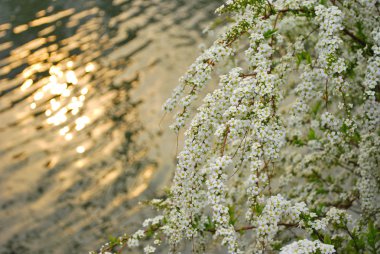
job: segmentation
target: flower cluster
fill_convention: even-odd
[[[144,252],[152,253],[166,244],[170,253],[177,253],[191,240],[193,252],[210,253],[212,249],[211,241],[219,242],[230,253],[325,253],[376,253],[378,249],[377,236],[380,223],[379,201],[380,179],[379,166],[380,124],[380,21],[378,1],[271,0],[267,1],[245,0],[229,0],[216,11],[228,24],[216,41],[198,57],[181,79],[171,98],[164,104],[164,110],[173,111],[178,104],[182,107],[176,115],[172,128],[177,132],[186,126],[184,147],[178,155],[178,161],[168,198],[151,203],[163,211],[161,216],[144,221],[145,229],[122,239],[121,244],[132,248],[153,237],[153,244],[145,245]],[[203,89],[218,66],[219,84],[212,92],[205,95]],[[195,105],[199,96],[204,96],[202,105]],[[191,108],[198,106],[190,122]],[[110,244],[99,252],[114,249]]]
[[[228,156],[224,156],[215,159],[209,166],[207,170],[208,170],[209,174],[208,180],[206,180],[206,184],[208,187],[209,194],[208,198],[213,210],[213,219],[216,225],[216,236],[220,235],[224,238],[221,244],[228,244],[229,253],[241,253],[237,246],[236,233],[233,225],[230,225],[230,217],[229,213],[228,208],[225,203],[226,191],[224,182],[227,180],[227,175],[222,171],[232,164],[232,160]]]
[[[306,239],[304,240],[300,240],[292,243],[282,248],[280,254],[312,254],[316,253],[327,254],[331,254],[335,253],[334,247],[330,245],[324,244],[317,240],[313,241],[311,241]]]
[[[175,122],[170,127],[172,129],[177,131],[184,126],[186,119],[190,116],[188,110],[189,105],[196,99],[198,94],[209,80],[210,80],[213,67],[216,64],[224,57],[233,54],[232,48],[227,47],[223,41],[217,41],[199,57],[197,59],[191,66],[187,73],[179,80],[180,84],[174,90],[171,98],[167,100],[163,107],[164,110],[169,112],[173,110],[180,101],[184,109],[176,115]],[[190,89],[187,95],[184,95],[186,87]]]
[[[257,227],[257,232],[256,230],[257,238],[256,249],[263,249],[268,248],[268,244],[272,241],[279,230],[280,222],[283,222],[287,220],[295,225],[300,222],[300,215],[308,212],[308,210],[305,206],[305,203],[297,203],[293,206],[290,204],[292,203],[285,199],[280,195],[270,197],[266,204],[262,213],[256,220],[255,224]]]

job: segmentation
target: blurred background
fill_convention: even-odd
[[[0,0],[0,253],[87,253],[98,248],[111,237],[134,231],[152,210],[138,203],[164,194],[163,189],[170,181],[175,164],[176,136],[167,129],[172,117],[163,117],[161,106],[176,85],[179,78],[199,53],[198,45],[205,40],[202,30],[215,18],[214,11],[220,1],[215,0]]]

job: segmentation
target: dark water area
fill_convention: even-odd
[[[163,194],[162,189],[169,182],[174,165],[175,147],[175,136],[166,130],[170,117],[159,124],[162,117],[161,106],[177,83],[179,77],[199,52],[198,45],[204,39],[201,32],[214,17],[213,12],[219,1],[203,0],[192,1],[172,0],[55,0],[0,0],[0,253],[85,253],[96,248],[113,236],[136,229],[145,216],[151,212],[138,202]]]

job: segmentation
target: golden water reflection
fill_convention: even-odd
[[[86,114],[81,114],[81,110],[86,102],[86,97],[89,93],[91,85],[86,82],[81,82],[78,78],[74,68],[75,64],[71,59],[58,65],[54,65],[49,68],[49,72],[50,76],[40,82],[36,81],[41,85],[38,87],[33,87],[34,80],[29,77],[36,76],[41,69],[41,64],[36,64],[25,70],[22,74],[25,80],[20,88],[23,93],[28,93],[32,91],[30,101],[30,110],[36,110],[42,108],[46,117],[46,122],[50,125],[59,126],[62,128],[57,132],[67,141],[72,140],[76,133],[84,129],[87,125],[91,124],[91,119]],[[90,62],[85,65],[84,69],[87,74],[96,71],[96,65]],[[82,153],[86,150],[82,145],[76,148],[77,153]],[[66,123],[70,117],[73,121],[70,125]]]
[[[170,177],[176,145],[169,147],[168,136],[160,136],[161,105],[170,94],[179,77],[197,54],[197,43],[200,39],[200,33],[215,7],[211,5],[211,0],[186,1],[182,0],[79,0],[75,1],[57,0],[0,0],[0,253],[81,253],[96,248],[107,240],[108,235],[115,235],[140,222],[138,201],[155,195]]]

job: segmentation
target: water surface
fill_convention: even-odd
[[[199,52],[197,46],[201,40],[201,31],[210,20],[217,1],[147,0],[122,0],[118,1],[98,0],[0,0],[0,253],[85,253],[100,246],[110,236],[132,231],[146,214],[137,202],[158,195],[170,179],[175,151],[175,136],[165,131],[170,118],[163,121],[160,129],[161,105],[176,84],[179,77]]]

